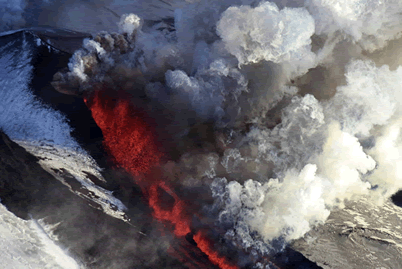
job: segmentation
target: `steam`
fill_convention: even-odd
[[[400,85],[401,81],[400,76],[402,71],[401,67],[394,71],[390,71],[388,66],[376,67],[372,61],[352,61],[347,67],[347,71],[346,75],[347,85],[338,87],[337,92],[334,97],[328,105],[328,116],[334,118],[343,125],[344,130],[353,135],[357,134],[367,136],[370,134],[370,130],[376,125],[385,125],[396,114],[400,114],[398,107],[401,98]]]
[[[69,72],[56,74],[53,84],[59,91],[86,94],[99,89],[122,90],[132,95],[134,105],[144,107],[136,96],[144,96],[149,105],[146,109],[152,115],[152,107],[162,107],[174,116],[164,123],[164,114],[156,115],[168,130],[174,126],[182,132],[173,134],[160,134],[167,140],[175,138],[178,144],[193,139],[188,133],[197,132],[195,122],[213,126],[213,142],[203,136],[201,148],[189,147],[180,150],[180,158],[167,164],[181,170],[181,176],[165,175],[187,187],[209,185],[215,202],[211,207],[205,207],[205,214],[215,217],[215,225],[224,229],[223,236],[229,241],[245,250],[263,255],[282,248],[283,244],[303,236],[314,226],[325,222],[331,211],[343,207],[345,202],[367,196],[375,202],[383,202],[402,187],[402,146],[400,136],[402,121],[400,108],[402,100],[402,67],[391,70],[387,65],[377,66],[374,61],[379,60],[370,53],[392,50],[387,44],[401,36],[401,4],[397,1],[343,1],[307,0],[304,7],[290,7],[278,8],[283,2],[266,2],[236,1],[237,6],[221,1],[201,1],[185,5],[175,11],[175,32],[170,31],[168,26],[147,25],[136,15],[124,15],[119,24],[119,33],[100,33],[91,40],[85,40],[82,49],[75,53],[69,65]],[[319,90],[315,90],[317,73],[321,79]],[[198,160],[196,167],[185,169],[194,160]]]
[[[316,0],[308,0],[304,2],[313,15],[316,23],[316,34],[325,34],[329,35],[334,34],[337,30],[345,34],[351,39],[358,42],[366,50],[373,51],[386,45],[387,41],[400,37],[400,26],[399,22],[401,18],[401,3],[398,1],[354,0],[350,1]]]
[[[228,52],[236,57],[240,65],[260,62],[261,60],[270,61],[277,63],[281,63],[285,62],[291,65],[289,69],[294,69],[295,74],[302,74],[314,65],[315,54],[311,52],[311,37],[315,30],[314,20],[305,8],[285,8],[280,11],[274,3],[264,2],[254,9],[249,6],[229,7],[223,14],[217,26],[217,31],[225,45]]]

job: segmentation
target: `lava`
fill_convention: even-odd
[[[184,205],[182,201],[178,197],[178,196],[171,192],[167,185],[163,182],[159,182],[159,184],[153,184],[149,189],[149,204],[154,211],[154,217],[161,221],[169,222],[175,226],[174,234],[179,237],[184,236],[191,232],[188,218],[185,217],[183,213],[184,211]],[[157,190],[158,186],[164,190],[172,195],[175,201],[173,206],[171,210],[164,210],[160,208],[159,203],[160,205]]]
[[[191,233],[191,220],[189,216],[186,212],[185,204],[163,180],[163,176],[156,176],[149,173],[151,169],[159,164],[163,155],[158,148],[154,134],[148,123],[144,119],[145,115],[132,108],[128,100],[124,98],[114,98],[101,91],[96,91],[92,96],[83,98],[90,110],[95,121],[102,131],[104,139],[103,143],[107,151],[114,159],[115,164],[123,168],[132,175],[143,190],[144,196],[148,198],[149,205],[153,210],[153,216],[159,221],[163,223],[168,223],[174,227],[174,233],[177,237],[182,238]],[[206,255],[212,263],[223,269],[227,269],[238,268],[229,263],[225,258],[221,256],[214,250],[210,241],[199,231],[193,237],[198,249]],[[162,189],[171,196],[174,200],[173,206],[169,209],[164,209],[158,193],[158,189]]]
[[[227,262],[225,258],[220,256],[212,249],[211,245],[212,245],[202,233],[203,232],[199,231],[193,236],[194,241],[196,242],[199,249],[208,256],[209,260],[214,264],[219,266],[220,268],[225,269],[235,269],[238,267],[231,265],[231,264]]]
[[[102,131],[104,139],[104,144],[109,154],[114,158],[115,163],[127,170],[130,173],[137,176],[148,171],[153,166],[159,162],[162,155],[158,149],[151,129],[147,123],[142,119],[144,115],[132,109],[129,104],[129,101],[123,98],[115,99],[103,92],[97,91],[91,100],[84,99],[91,110],[93,118]]]

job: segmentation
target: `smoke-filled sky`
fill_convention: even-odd
[[[204,219],[214,219],[210,229],[218,229],[226,240],[241,249],[263,255],[279,251],[287,243],[304,236],[312,227],[324,223],[331,211],[342,208],[346,200],[359,200],[364,196],[381,205],[402,187],[402,136],[402,70],[400,66],[402,22],[402,3],[398,0],[350,0],[260,1],[242,0],[226,1],[202,0],[146,3],[117,0],[104,2],[88,1],[0,1],[1,30],[9,30],[27,26],[48,25],[91,33],[94,38],[84,40],[82,49],[75,52],[68,65],[69,71],[56,75],[53,84],[58,91],[87,96],[101,88],[111,92],[125,92],[132,104],[154,120],[157,140],[168,157],[161,167],[168,181],[179,189],[207,187],[212,195],[212,202],[207,200],[200,210]],[[180,175],[167,172],[180,169]]]

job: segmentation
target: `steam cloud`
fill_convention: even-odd
[[[167,23],[150,24],[133,14],[122,17],[119,26],[119,33],[100,33],[92,39],[84,41],[83,48],[75,53],[71,60],[68,71],[55,76],[53,84],[59,91],[83,94],[99,89],[124,90],[133,96],[133,103],[145,109],[152,115],[152,108],[161,107],[172,114],[164,127],[168,130],[176,128],[181,131],[171,135],[179,146],[179,158],[169,164],[180,170],[179,182],[184,186],[209,185],[215,202],[204,210],[207,215],[216,217],[215,225],[225,229],[224,237],[235,245],[252,252],[266,254],[277,250],[276,242],[287,242],[302,237],[315,225],[325,222],[331,211],[343,206],[344,202],[366,196],[379,203],[383,202],[402,187],[402,145],[401,140],[402,70],[398,63],[392,62],[394,68],[387,67],[387,60],[378,56],[387,51],[397,50],[395,44],[400,44],[402,4],[398,1],[357,0],[353,1],[306,0],[304,6],[286,5],[287,1],[262,2],[250,1],[210,1],[189,3],[174,11],[174,32]],[[213,126],[213,138],[209,139],[198,132],[203,141],[200,147],[180,147],[180,143],[193,139],[189,134],[197,130],[198,122]],[[140,103],[138,96],[145,96],[149,105],[147,109]],[[193,169],[184,169],[194,162]]]

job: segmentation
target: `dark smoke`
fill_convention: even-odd
[[[61,91],[79,93],[95,91],[105,87],[116,91],[123,90],[131,95],[133,105],[147,112],[156,122],[156,127],[168,132],[159,131],[162,141],[175,141],[164,145],[168,149],[177,144],[173,160],[181,173],[170,180],[185,186],[209,186],[214,178],[213,195],[218,202],[221,211],[217,221],[227,229],[224,237],[245,249],[254,249],[262,256],[276,251],[273,242],[278,239],[284,242],[299,238],[313,226],[326,220],[331,209],[342,207],[344,200],[369,194],[371,186],[380,184],[374,171],[368,180],[364,175],[375,168],[377,162],[366,153],[372,152],[379,162],[383,153],[375,153],[378,147],[364,149],[359,142],[374,136],[389,141],[386,134],[369,134],[374,125],[387,125],[395,110],[390,98],[396,86],[391,78],[386,83],[376,77],[398,77],[385,67],[379,69],[367,58],[367,54],[385,45],[384,40],[397,37],[394,30],[384,30],[380,36],[366,36],[373,29],[357,25],[352,32],[345,31],[347,38],[340,34],[350,19],[362,19],[366,24],[375,23],[373,18],[363,17],[367,9],[378,8],[376,12],[391,12],[386,7],[368,3],[355,17],[335,18],[331,27],[316,28],[315,23],[322,17],[313,17],[321,12],[339,12],[322,9],[319,1],[308,2],[308,8],[286,8],[279,10],[275,4],[266,2],[256,6],[227,7],[223,4],[211,11],[209,6],[201,2],[175,13],[175,32],[143,26],[140,19],[134,15],[122,17],[119,34],[104,33],[84,42],[84,48],[76,53],[72,59],[69,72],[56,75],[54,85]],[[383,182],[388,194],[381,193],[381,197],[387,198],[400,187]],[[204,12],[211,12],[210,20],[199,21]],[[374,86],[361,92],[361,84]],[[383,85],[390,91],[385,95]],[[262,29],[273,29],[269,33]],[[371,194],[375,198],[378,191]]]
[[[402,70],[398,58],[401,33],[401,4],[398,0],[380,1],[368,0],[340,1],[308,0],[298,3],[294,1],[208,1],[171,2],[169,8],[158,14],[160,20],[154,21],[143,13],[123,15],[115,28],[107,21],[112,11],[102,17],[102,32],[98,33],[92,28],[93,37],[84,40],[82,48],[75,52],[66,69],[54,75],[52,84],[59,92],[90,98],[101,91],[112,100],[124,99],[141,114],[155,132],[157,141],[164,156],[159,166],[152,172],[161,177],[182,200],[187,202],[189,211],[195,216],[191,223],[193,240],[198,230],[206,233],[219,253],[230,258],[236,252],[238,265],[262,268],[266,257],[272,257],[285,250],[288,243],[305,235],[312,228],[325,222],[331,211],[342,208],[347,200],[357,201],[366,196],[374,203],[382,204],[402,187],[400,168],[402,157],[400,136],[402,95],[400,91]],[[62,20],[75,16],[70,11],[75,7],[100,9],[104,7],[91,2],[69,1],[61,5]],[[171,200],[173,196],[161,191],[161,196]],[[65,22],[65,27],[77,25]]]

